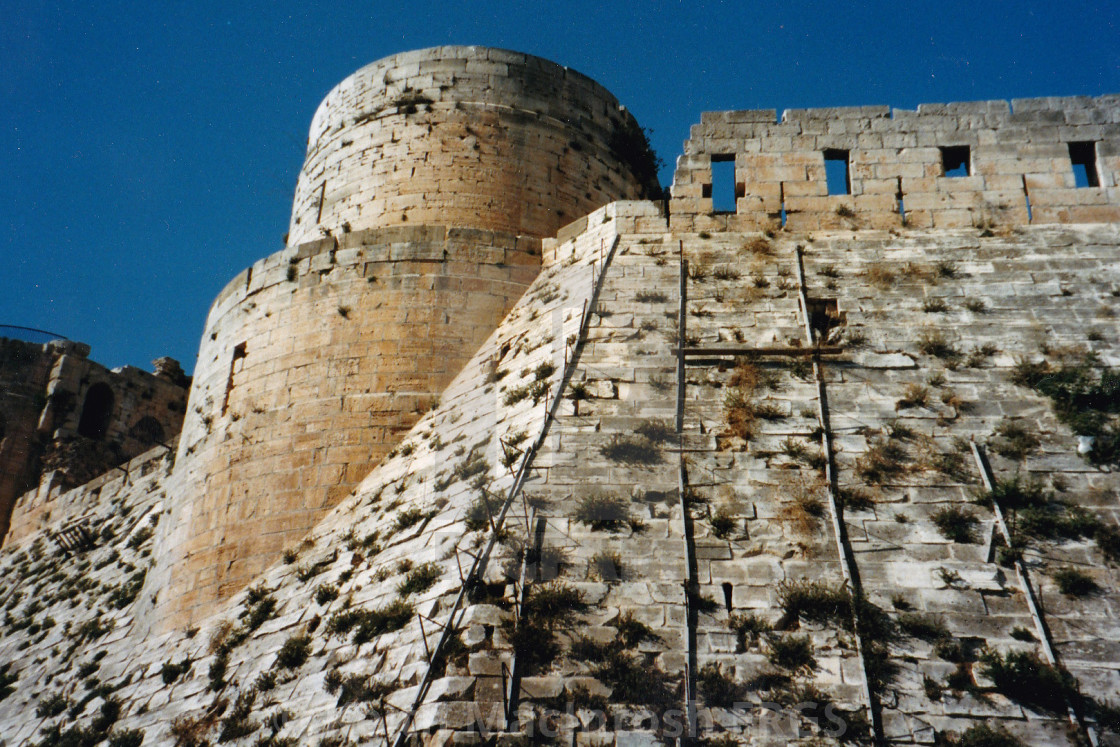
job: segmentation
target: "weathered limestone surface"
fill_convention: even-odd
[[[407,710],[428,667],[420,627],[433,647],[460,587],[459,569],[467,570],[488,532],[467,530],[464,521],[482,491],[503,496],[513,482],[505,446],[518,433],[537,440],[544,422],[543,400],[506,394],[543,381],[544,394],[556,395],[568,338],[577,333],[603,245],[609,246],[619,229],[657,215],[651,205],[635,203],[623,217],[627,203],[617,203],[592,214],[594,227],[574,243],[549,253],[559,259],[544,269],[519,303],[399,446],[305,538],[290,542],[291,560],[278,562],[257,578],[252,590],[238,594],[189,630],[147,635],[142,611],[167,590],[159,585],[139,587],[158,560],[160,540],[147,531],[135,541],[136,529],[168,522],[175,514],[168,502],[168,459],[158,454],[123,478],[77,490],[67,500],[78,505],[100,495],[90,525],[97,542],[76,563],[78,570],[56,574],[60,551],[44,534],[4,549],[2,577],[21,579],[2,598],[11,617],[0,638],[0,659],[15,666],[16,693],[0,701],[0,734],[11,744],[35,743],[39,729],[70,722],[67,715],[33,717],[37,703],[57,693],[76,702],[84,696],[77,668],[98,656],[97,676],[125,705],[119,727],[144,729],[147,744],[172,743],[171,726],[176,719],[202,718],[213,704],[252,691],[262,672],[278,671],[275,687],[262,691],[253,717],[285,709],[294,716],[282,733],[310,744],[334,734],[355,740],[382,734],[380,718],[368,720],[365,699],[336,708],[340,693],[325,689],[324,677],[334,669],[343,676],[368,676],[389,689],[389,702]],[[449,658],[416,722],[474,728],[476,713],[488,718],[500,699],[501,661],[510,659],[501,624],[510,618],[507,584],[518,567],[513,548],[499,546],[484,576],[491,585],[459,610],[456,621],[471,642],[465,651]],[[355,644],[353,631],[333,632],[332,617],[349,609],[381,609],[399,600],[412,605],[401,629]],[[215,653],[214,638],[249,620],[253,594],[275,605],[228,655],[223,686],[208,690]],[[276,654],[287,640],[308,630],[314,639],[308,663],[289,671],[276,668]],[[414,594],[398,590],[410,568],[433,563],[435,582]],[[191,661],[191,671],[165,683],[164,664]],[[388,707],[385,714],[390,732],[401,726],[401,713]],[[507,520],[512,527],[525,521],[519,507]],[[83,712],[95,714],[102,699],[93,698]],[[126,588],[126,580],[138,572],[139,584]],[[530,441],[522,441],[512,454],[517,458]],[[556,367],[552,373],[538,374],[546,362]],[[123,587],[139,598],[121,597]]]
[[[440,47],[386,58],[355,73],[327,96],[312,122],[307,159],[297,186],[288,248],[259,262],[232,281],[213,304],[205,329],[177,462],[172,518],[161,531],[162,560],[148,583],[165,591],[152,617],[159,627],[184,626],[211,613],[212,605],[242,588],[347,494],[439,398],[442,391],[523,293],[540,268],[540,239],[609,201],[646,195],[654,169],[640,129],[615,98],[588,78],[538,58],[479,47]]]
[[[936,621],[973,652],[966,661],[970,687],[989,687],[976,660],[980,649],[1038,652],[1038,642],[1025,644],[1011,633],[1035,628],[1015,573],[996,562],[991,510],[973,504],[980,478],[967,446],[969,440],[998,445],[997,430],[1012,422],[1039,438],[1042,443],[1019,461],[991,455],[998,480],[1023,474],[1059,485],[1062,497],[1107,526],[1117,526],[1115,475],[1092,468],[1076,453],[1077,442],[1040,397],[1009,382],[1017,360],[1039,360],[1044,350],[1078,349],[1097,353],[1103,365],[1117,364],[1115,325],[1117,231],[1112,225],[1060,229],[1019,229],[986,236],[974,231],[856,232],[782,236],[761,244],[749,234],[682,235],[685,252],[691,263],[689,336],[699,344],[797,345],[802,336],[794,247],[804,247],[809,298],[835,298],[844,321],[832,334],[852,351],[825,365],[841,495],[859,496],[843,514],[847,538],[868,600],[898,620],[909,614]],[[773,521],[798,537],[796,514],[781,511],[783,503],[823,487],[809,460],[790,445],[818,452],[815,386],[805,379],[808,370],[775,362],[760,364],[777,376],[775,388],[758,396],[776,416],[759,422],[744,452],[719,450],[720,433],[726,429],[726,376],[704,370],[686,407],[700,431],[715,435],[715,450],[691,457],[717,474],[725,498],[705,510],[744,522],[730,546],[747,546],[773,536]],[[1114,698],[1118,687],[1112,616],[1117,586],[1115,567],[1092,543],[1083,540],[1038,543],[1026,555],[1061,661],[1093,697]],[[1039,723],[1037,714],[991,692],[981,701],[959,690],[940,690],[957,665],[936,653],[935,642],[904,635],[889,644],[890,657],[898,669],[882,694],[884,732],[891,741],[927,743],[937,734],[963,731],[975,717],[1000,718],[1028,744],[1068,744],[1061,722]],[[795,555],[773,562],[753,593],[742,563],[724,566],[736,605],[779,622],[769,581],[827,578],[828,554],[809,542],[831,536],[824,517],[801,529]],[[1080,601],[1060,594],[1050,576],[1071,565],[1091,572],[1102,592]],[[964,510],[978,519],[970,542],[950,542],[931,517],[946,507]],[[860,464],[885,443],[897,446],[892,474],[874,480]],[[818,659],[817,688],[859,683],[853,669]],[[741,667],[744,656],[722,653],[718,647],[701,651],[701,660]],[[951,349],[931,356],[922,343],[933,335],[944,335]],[[747,503],[741,493],[764,499]]]
[[[851,743],[951,744],[986,723],[1029,745],[1120,744],[1103,706],[1120,701],[1120,481],[1114,464],[1093,465],[1084,440],[1042,394],[1022,384],[1030,365],[1078,364],[1089,379],[1120,365],[1117,317],[1120,282],[1115,97],[928,105],[910,113],[877,108],[706,114],[680,160],[668,216],[654,203],[551,194],[555,181],[523,193],[525,213],[484,216],[517,190],[461,155],[489,144],[439,140],[464,111],[489,128],[522,120],[528,151],[492,151],[542,167],[563,140],[541,134],[551,104],[523,99],[538,87],[574,104],[604,150],[567,142],[573,162],[624,196],[643,186],[623,170],[623,188],[602,174],[614,100],[573,74],[503,51],[458,48],[403,55],[365,69],[330,95],[317,117],[288,247],[235,278],[212,307],[178,452],[155,449],[72,491],[41,488],[24,496],[23,529],[0,552],[0,740],[12,746],[97,741],[143,731],[143,744],[469,745],[550,742],[581,747],[649,747],[687,736],[765,747]],[[369,125],[366,158],[397,141],[408,148],[409,175],[367,181],[343,144],[347,128]],[[972,449],[987,453],[996,482],[1035,492],[1003,511],[1017,548],[1004,546]],[[711,213],[710,157],[734,157],[743,187],[736,214]],[[823,149],[850,151],[853,196],[828,198],[823,184]],[[1100,187],[1074,188],[1068,142],[1093,142]],[[1027,656],[1028,670],[1056,675],[1016,689],[992,669],[993,656]],[[940,146],[970,146],[973,176],[941,177]],[[322,217],[313,198],[315,180],[334,168],[354,182],[353,198],[323,189]],[[411,190],[438,161],[455,186]],[[549,201],[586,215],[566,224],[536,209]],[[84,516],[85,546],[74,548],[61,528]],[[511,76],[509,112],[484,97]],[[888,182],[902,186],[907,222],[901,222]],[[1073,724],[1056,684],[1063,676],[1072,690]],[[836,349],[816,358],[802,354],[814,340]],[[409,118],[433,117],[430,142]],[[679,346],[730,351],[677,356]],[[1059,670],[1042,668],[1051,643]],[[389,225],[405,203],[409,225]]]
[[[623,699],[578,639],[609,645],[633,619],[654,633],[627,653],[664,675],[680,710],[690,649],[700,673],[712,665],[740,685],[773,673],[770,638],[808,638],[816,666],[795,674],[793,684],[826,695],[845,711],[865,712],[853,634],[840,623],[784,619],[782,584],[842,581],[829,519],[804,510],[823,490],[813,466],[816,390],[801,367],[761,362],[767,385],[756,395],[771,411],[746,442],[728,433],[726,405],[733,367],[689,366],[684,413],[689,529],[677,489],[674,419],[679,258],[690,261],[686,336],[691,344],[768,346],[795,341],[802,331],[794,247],[804,246],[809,298],[835,297],[844,322],[830,334],[851,351],[825,364],[841,488],[866,497],[843,512],[846,535],[868,599],[896,622],[913,613],[941,624],[969,650],[1038,651],[1038,643],[1010,636],[1013,630],[1035,630],[1017,580],[990,552],[991,512],[970,502],[978,477],[971,462],[948,460],[962,437],[995,444],[994,430],[1011,418],[1039,436],[1040,444],[1017,463],[992,452],[997,477],[1024,471],[1063,488],[1062,496],[1105,524],[1116,525],[1116,476],[1089,468],[1044,400],[1008,380],[1017,357],[1038,357],[1039,347],[1088,346],[1110,365],[1118,358],[1115,329],[1108,325],[1120,238],[1114,226],[1027,228],[985,237],[976,231],[848,232],[774,237],[763,250],[757,234],[671,234],[651,204],[618,203],[591,215],[581,231],[544,244],[545,267],[516,307],[389,457],[278,563],[191,630],[145,635],[144,609],[162,589],[140,586],[159,553],[150,536],[175,515],[168,504],[169,462],[157,451],[122,477],[90,484],[63,497],[89,514],[97,545],[66,564],[43,533],[4,549],[6,613],[0,659],[13,662],[14,693],[0,702],[0,727],[9,744],[35,744],[43,728],[93,723],[103,697],[83,687],[79,671],[91,671],[123,705],[117,728],[142,729],[147,744],[172,744],[171,723],[190,723],[212,740],[225,728],[213,705],[256,692],[249,725],[255,739],[270,722],[299,744],[334,738],[383,742],[404,725],[401,709],[415,712],[412,729],[433,730],[438,744],[487,729],[536,730],[557,704],[601,694],[612,707],[608,728],[591,728],[592,710],[576,710],[597,745],[655,739],[660,709]],[[989,718],[1032,744],[1068,744],[1063,717],[1024,709],[991,689],[978,661],[965,662],[975,694],[945,685],[958,669],[930,642],[904,634],[887,649],[895,672],[880,690],[883,729],[893,742],[923,744]],[[1114,570],[1091,542],[1048,541],[1032,545],[1026,561],[1062,662],[1086,691],[1106,700],[1118,697]],[[517,599],[558,581],[576,590],[587,608],[556,631],[557,657],[543,664],[517,661],[511,641]],[[696,716],[704,734],[728,731],[751,745],[808,744],[821,735],[806,722],[760,709],[776,695],[764,688],[744,693],[741,708],[711,707],[701,689]],[[456,609],[460,580],[491,533],[479,497],[499,508],[566,372],[572,381],[530,466],[523,499],[516,496],[480,586]],[[366,640],[338,627],[347,610],[384,610],[398,600],[412,605],[400,628]],[[948,505],[963,508],[979,518],[972,543],[945,540],[930,516]],[[899,472],[870,482],[857,464],[884,437],[900,441]],[[580,504],[589,496],[624,498],[632,521],[594,529]],[[1071,564],[1091,571],[1100,591],[1081,600],[1059,595],[1049,574]],[[452,614],[457,646],[432,673],[424,700],[415,699],[429,669],[421,625],[431,651]],[[618,240],[579,355],[570,366],[583,310],[616,236]],[[253,621],[261,599],[272,600],[242,642],[229,646],[221,683],[209,684],[221,651],[212,642]],[[747,613],[783,629],[739,643],[728,622]],[[340,699],[339,678],[386,693],[385,707]],[[919,337],[933,328],[947,335],[960,359],[924,354]],[[32,716],[55,695],[78,702],[95,694],[77,715]],[[702,604],[690,624],[684,588],[691,545]],[[277,659],[283,645],[308,635],[308,660],[289,666]],[[411,569],[432,562],[432,585],[412,593],[400,590]],[[515,723],[501,716],[510,670],[519,676]],[[535,546],[539,535],[541,564],[523,571],[518,548]],[[621,458],[610,447],[635,441],[648,450],[636,459]],[[901,405],[915,385],[929,390],[923,404]],[[944,299],[946,311],[925,311],[933,297]],[[164,666],[190,662],[182,675]]]
[[[448,46],[398,54],[366,66],[339,84],[322,102],[312,122],[307,158],[299,179],[288,240],[293,245],[351,228],[424,224],[477,226],[542,238],[609,201],[657,196],[656,174],[639,146],[643,140],[638,125],[612,94],[587,77],[543,59],[501,49]]]
[[[944,227],[1106,222],[1120,220],[1120,96],[1057,98],[922,105],[912,112],[883,106],[787,110],[777,119],[775,110],[707,112],[693,129],[678,162],[672,191],[673,227],[703,230],[722,225],[749,231],[775,228],[785,224],[792,230],[910,227]],[[736,211],[712,216],[712,160],[734,160]],[[1075,188],[1069,143],[1089,143],[1100,186]],[[827,150],[847,152],[850,193],[829,195],[825,177],[825,154]],[[963,146],[968,149],[968,176],[945,176],[941,148]]]

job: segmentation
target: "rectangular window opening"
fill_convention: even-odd
[[[970,147],[966,146],[950,146],[940,147],[943,175],[947,177],[967,177],[971,174],[970,155]]]
[[[837,149],[828,149],[823,152],[825,164],[827,187],[829,195],[846,195],[851,194],[851,187],[849,161],[849,151]]]
[[[906,225],[906,215],[904,201],[904,195],[902,187],[901,177],[897,177],[897,184],[896,194],[897,204],[897,208],[903,225]]]
[[[837,298],[808,298],[808,314],[812,331],[816,340],[823,342],[828,340],[832,330],[843,322],[843,317],[839,311]]]
[[[1095,142],[1089,141],[1087,142],[1072,142],[1068,144],[1070,158],[1077,188],[1100,187],[1096,163],[1096,153]]]
[[[712,181],[710,190],[713,212],[722,213],[736,213],[736,202],[737,192],[735,180],[735,158],[733,154],[712,154],[711,159]]]
[[[780,192],[780,223],[782,228],[785,228],[787,221],[787,216],[786,205],[784,195],[784,182],[779,182]]]

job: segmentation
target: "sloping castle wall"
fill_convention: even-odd
[[[249,582],[301,538],[377,464],[426,411],[526,289],[540,270],[540,239],[607,202],[643,195],[647,188],[634,172],[653,173],[641,131],[613,96],[587,78],[549,62],[516,53],[471,47],[445,47],[389,57],[354,74],[328,95],[313,120],[307,160],[297,186],[289,248],[254,265],[232,281],[214,303],[206,325],[177,462],[172,516],[160,545],[168,549],[150,582],[161,591],[156,616],[164,625],[186,624]]]

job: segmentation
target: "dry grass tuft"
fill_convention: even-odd
[[[888,289],[895,283],[895,275],[890,269],[880,266],[874,266],[867,269],[862,273],[862,277],[874,286],[880,289]]]
[[[930,391],[926,386],[915,383],[909,383],[905,388],[902,397],[896,402],[895,409],[897,410],[922,407],[927,407],[930,397]]]
[[[756,392],[763,386],[773,386],[773,382],[757,365],[745,360],[739,360],[732,371],[724,401],[724,409],[730,435],[749,440],[753,434],[753,427],[758,415],[753,399]]]
[[[870,442],[867,451],[856,460],[855,469],[858,476],[865,482],[873,484],[882,484],[900,476],[910,471],[908,463],[909,457],[902,445],[895,439],[887,439],[880,437]]]
[[[795,532],[804,537],[813,535],[817,531],[826,512],[825,502],[822,497],[826,485],[820,481],[812,481],[802,480],[789,485],[792,501],[782,509],[782,517],[791,524]]]
[[[756,418],[755,410],[749,396],[744,389],[736,388],[730,388],[725,395],[724,408],[729,434],[748,441],[753,435],[753,429]]]
[[[744,244],[743,249],[756,255],[768,256],[773,254],[773,250],[772,246],[768,240],[762,237],[757,237]]]

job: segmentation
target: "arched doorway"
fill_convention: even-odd
[[[96,439],[103,439],[108,431],[112,416],[115,397],[112,390],[106,383],[96,383],[88,388],[84,401],[78,427],[78,433],[83,436]]]

